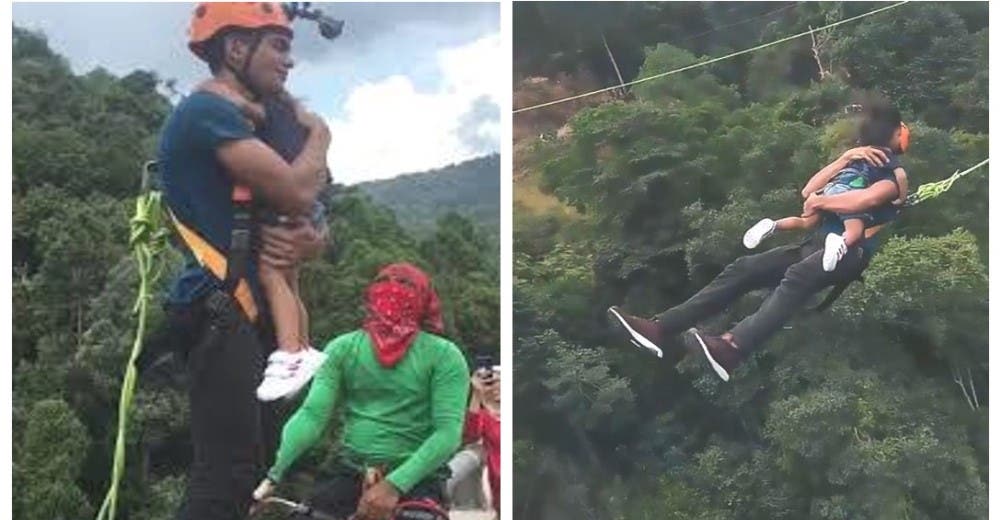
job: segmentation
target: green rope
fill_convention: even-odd
[[[987,164],[990,160],[987,158],[975,165],[963,171],[957,171],[946,179],[930,183],[926,183],[919,186],[917,190],[909,195],[904,205],[906,207],[911,207],[928,200],[935,198],[948,191],[956,181],[973,171]]]
[[[131,353],[125,370],[118,408],[118,425],[113,460],[111,479],[107,493],[97,516],[97,520],[114,520],[117,510],[118,492],[125,468],[126,440],[129,414],[134,396],[137,378],[135,363],[142,349],[152,288],[163,272],[161,254],[168,245],[168,231],[164,221],[164,215],[160,191],[148,191],[137,197],[135,214],[131,219],[129,244],[136,264],[139,277],[139,290],[132,312],[137,316],[137,325]]]

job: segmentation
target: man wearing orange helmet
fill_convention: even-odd
[[[291,36],[285,11],[276,5],[255,3],[199,5],[191,31],[190,49],[209,64],[210,70],[217,75],[227,69],[235,78],[248,87],[248,92],[242,92],[215,77],[199,85],[198,89],[220,95],[235,104],[257,130],[255,135],[287,161],[292,162],[301,154],[305,138],[299,135],[309,132],[295,118],[301,108],[283,89],[283,80],[276,83],[271,75],[261,77],[265,87],[260,87],[250,77],[250,67],[261,44],[269,43],[264,29]],[[263,381],[257,388],[257,397],[263,401],[272,401],[296,394],[313,376],[326,357],[311,345],[308,329],[308,315],[299,293],[298,266],[273,264],[266,259],[258,265],[258,279],[267,302],[277,348],[269,355]],[[260,222],[287,228],[309,222],[317,231],[325,229],[325,207],[315,200],[307,215],[281,215],[264,206],[256,214]],[[247,43],[249,56],[241,66],[234,66],[223,59],[223,44],[225,36],[233,36]],[[286,76],[291,64],[286,52],[284,61],[279,55],[264,55],[266,65],[273,65]],[[291,46],[279,38],[273,41],[283,49]],[[234,28],[234,22],[259,29]]]
[[[295,114],[308,133],[297,157],[290,161],[254,135],[254,125],[231,99],[255,102],[280,94],[293,63],[290,56],[292,33],[287,15],[278,3],[199,3],[191,21],[188,47],[208,65],[213,77],[179,103],[163,127],[158,156],[163,191],[187,255],[186,266],[171,287],[167,304],[169,325],[185,340],[190,378],[190,420],[194,453],[185,498],[177,518],[207,520],[243,518],[248,510],[254,485],[268,461],[262,459],[274,442],[272,426],[264,427],[273,411],[261,406],[254,394],[273,336],[259,317],[267,303],[260,282],[255,243],[259,237],[260,260],[280,269],[293,266],[321,250],[325,237],[305,222],[290,226],[257,226],[253,216],[253,198],[259,198],[279,213],[305,215],[326,183],[326,155],[331,135],[320,118],[299,108]]]

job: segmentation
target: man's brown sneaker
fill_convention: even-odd
[[[683,340],[689,350],[695,349],[700,350],[704,354],[715,373],[724,381],[729,381],[731,375],[743,360],[742,352],[720,336],[712,336],[704,334],[695,328],[690,328],[683,335]]]
[[[618,307],[614,306],[608,309],[609,318],[613,325],[617,325],[628,334],[630,342],[639,348],[653,352],[658,358],[663,358],[663,349],[659,346],[663,344],[664,336],[660,326],[657,322],[629,315],[623,312]]]

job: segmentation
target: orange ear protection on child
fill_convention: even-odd
[[[910,140],[910,131],[905,123],[901,123],[900,127],[899,148],[901,153],[905,153],[908,148]]]

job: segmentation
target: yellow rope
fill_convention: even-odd
[[[933,182],[920,185],[916,191],[907,197],[906,206],[913,206],[922,202],[936,197],[948,191],[956,181],[971,172],[987,164],[989,160],[988,158],[963,171],[957,171],[949,177],[940,181]]]
[[[132,312],[137,315],[137,324],[131,353],[127,363],[120,396],[118,411],[118,425],[113,459],[111,479],[107,493],[97,516],[96,520],[113,520],[117,514],[118,492],[125,468],[128,421],[138,376],[135,363],[142,349],[146,326],[149,302],[152,297],[153,285],[163,272],[161,259],[163,250],[168,246],[168,233],[165,223],[160,191],[150,191],[137,198],[135,214],[130,221],[131,231],[129,241],[137,267],[140,288]]]

